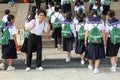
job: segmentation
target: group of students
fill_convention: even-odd
[[[61,41],[63,41],[63,51],[66,51],[67,53],[66,62],[70,62],[71,60],[71,52],[73,49],[73,44],[74,40],[76,42],[75,53],[80,55],[81,63],[82,65],[85,64],[85,55],[87,59],[88,57],[88,61],[89,63],[88,68],[91,70],[93,70],[93,62],[95,59],[94,72],[94,73],[98,73],[100,72],[99,69],[100,60],[106,57],[110,57],[111,64],[111,68],[109,69],[113,72],[116,72],[117,63],[118,59],[117,56],[120,44],[119,36],[114,38],[114,35],[111,34],[111,30],[112,32],[115,27],[118,30],[120,30],[120,24],[119,20],[115,18],[115,13],[113,10],[109,10],[106,16],[106,21],[104,22],[100,16],[98,14],[97,10],[91,10],[90,15],[87,17],[84,11],[81,10],[77,12],[77,15],[72,20],[72,14],[71,12],[67,12],[65,15],[65,19],[64,16],[59,12],[59,8],[57,7],[51,7],[48,11],[47,16],[49,16],[49,24],[44,20],[47,12],[41,9],[36,12],[36,8],[34,7],[33,7],[30,12],[28,17],[25,23],[25,29],[24,27],[25,33],[24,38],[25,36],[25,38],[22,49],[21,51],[26,53],[26,71],[30,71],[31,70],[32,52],[37,52],[36,55],[36,68],[37,70],[41,70],[45,69],[41,66],[42,52],[42,40],[41,42],[43,32],[46,34],[48,34],[50,30],[50,26],[52,26],[53,31],[54,29],[55,39],[55,48],[59,48],[57,47],[61,46]],[[6,26],[8,26],[8,29],[10,33],[10,43],[7,45],[3,45],[2,48],[2,62],[0,65],[0,69],[4,69],[6,59],[9,59],[8,66],[7,70],[15,70],[15,67],[12,66],[13,60],[17,58],[16,47],[18,46],[15,35],[16,35],[16,29],[14,25],[14,23],[15,19],[13,15],[10,15],[10,11],[9,10],[5,10],[6,16],[2,18],[4,19],[2,20],[6,20]],[[106,47],[106,51],[105,53],[105,48],[103,47]],[[52,2],[51,5],[54,5]],[[120,32],[118,31],[117,32],[116,34]],[[115,42],[114,40],[115,38]]]

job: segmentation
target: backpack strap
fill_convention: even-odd
[[[95,26],[96,25],[92,24],[95,28],[96,27],[100,24],[99,23]]]
[[[57,18],[58,17],[59,17],[60,14],[58,14],[58,16],[53,15]]]

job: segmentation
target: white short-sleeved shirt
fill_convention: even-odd
[[[29,31],[32,33],[36,35],[41,36],[43,32],[46,32],[47,31],[48,23],[44,21],[43,20],[40,24],[38,19],[37,18],[35,22],[35,27],[31,30]]]
[[[52,7],[48,9],[47,16],[51,17],[52,12],[56,12],[54,11],[55,7]]]
[[[13,27],[8,29],[10,33],[10,39],[13,40],[13,35],[17,34],[16,28],[13,24]]]
[[[30,27],[35,23],[35,19],[32,19],[32,20],[28,22],[26,19],[25,26],[26,27]]]
[[[100,23],[91,23],[87,21],[85,25],[85,30],[91,31],[91,29],[93,29],[94,28],[94,26],[97,26],[98,29],[101,31],[101,30],[105,30],[104,21],[102,20],[100,21]],[[99,24],[99,25],[98,24]],[[97,25],[98,25],[98,26]]]
[[[75,6],[74,11],[78,12],[80,8],[81,10],[81,7],[84,11],[85,9],[84,5],[78,5],[80,6]]]
[[[75,30],[73,21],[71,21],[70,24],[71,29],[74,36],[75,38],[76,36],[76,31]],[[63,22],[62,27],[63,28],[65,24],[65,22]]]
[[[5,15],[2,19],[2,21],[7,22],[8,21],[7,17],[9,16],[7,15]]]
[[[61,14],[57,12],[55,12],[51,17],[51,23],[54,23],[56,18],[57,16],[61,22],[61,23],[65,20],[62,14]]]
[[[61,5],[63,5],[65,0],[61,0]],[[74,0],[69,0],[72,2]]]
[[[74,17],[73,19],[73,23],[76,24],[78,23],[78,21],[77,17]]]
[[[110,33],[110,32],[113,28],[114,27],[120,28],[120,22],[117,22],[113,24],[114,25],[107,23],[109,22],[106,22],[106,26],[105,31],[106,33]],[[110,38],[110,35],[109,36]]]
[[[78,32],[82,25],[83,26],[85,27],[86,22],[79,22],[81,23],[77,22],[76,27],[76,31]]]
[[[97,5],[93,5],[93,8],[91,8],[97,10],[98,9]],[[100,6],[100,10],[103,11],[103,6]]]

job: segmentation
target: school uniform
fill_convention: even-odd
[[[16,32],[17,34],[15,26],[13,24],[9,22],[7,22],[5,28],[9,28],[8,29],[10,33],[10,37],[9,44],[7,45],[2,45],[2,58],[5,59],[16,59],[17,58],[17,54],[16,47],[13,37],[14,34],[15,36]]]
[[[78,4],[76,6],[75,4],[74,10],[75,12],[79,12],[80,9],[84,10],[83,11],[83,13],[85,13],[85,9],[84,5]]]
[[[85,52],[84,38],[83,40],[79,40],[78,37],[78,32],[82,25],[83,26],[84,26],[86,22],[87,21],[81,21],[83,22],[78,22],[76,25],[76,29],[77,37],[76,42],[75,53],[78,54],[83,54],[83,52]]]
[[[54,32],[55,44],[55,48],[59,47],[56,45],[60,44],[61,46],[61,34],[62,26],[61,26],[57,28],[54,28]],[[64,20],[64,19],[63,15],[58,12],[55,12],[54,15],[51,16],[51,23],[54,24],[56,17],[58,17],[61,22],[61,24]],[[54,27],[55,26],[53,26],[53,27]]]
[[[7,17],[9,16],[7,15],[5,15],[2,19],[2,21],[7,22],[8,21]]]
[[[101,2],[103,5],[103,14],[106,15],[107,15],[107,14],[110,9],[110,7],[111,0],[109,0],[110,2],[109,4],[105,4],[105,0],[101,0]]]
[[[65,3],[66,0],[61,0],[62,10],[64,12],[71,12],[71,6],[72,0],[70,0],[70,3],[68,4]]]
[[[89,7],[89,11],[91,11],[93,7],[93,6],[96,2],[96,0],[89,0],[90,6]]]
[[[119,46],[120,44],[115,44],[111,43],[110,38],[110,34],[107,41],[106,55],[106,56],[110,57],[114,57],[117,56],[119,48]],[[106,24],[106,28],[105,32],[107,33],[111,33],[110,32],[113,28],[114,27],[120,28],[120,21],[114,18],[115,19],[108,20]]]
[[[97,59],[102,59],[102,58],[105,58],[105,50],[104,49],[103,39],[102,42],[100,44],[90,43],[88,42],[88,46],[87,46],[87,56],[88,56],[88,59],[97,60]],[[95,17],[94,19],[93,17],[90,17],[87,20],[86,24],[85,24],[85,30],[91,31],[91,29],[93,29],[94,27],[93,25],[97,26],[97,27],[101,31],[101,30],[105,30],[104,23],[99,17]],[[101,38],[102,38],[102,35],[101,35]],[[98,25],[98,26],[97,25]],[[88,33],[89,34],[89,33]]]
[[[37,18],[35,22],[35,27],[31,30],[30,31],[31,33],[28,38],[28,51],[27,62],[26,67],[31,67],[32,53],[32,51],[36,51],[37,52],[36,59],[36,66],[37,68],[41,66],[42,52],[42,33],[47,31],[48,24],[44,21],[43,20],[40,24],[38,19]]]
[[[21,52],[27,53],[28,45],[28,37],[25,37],[24,40],[22,47]],[[30,22],[26,21],[25,23],[25,27],[29,27],[32,26],[33,23],[35,23],[35,19],[31,20]],[[33,52],[34,52],[34,51],[33,50]]]
[[[62,25],[62,28],[64,28],[64,25],[67,23],[71,24],[70,25],[72,36],[71,38],[67,38],[63,37],[63,51],[69,51],[73,50],[73,41],[75,37],[76,39],[76,32],[74,26],[73,21],[67,20],[65,20]]]

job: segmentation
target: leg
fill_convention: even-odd
[[[57,29],[54,29],[54,33],[55,41],[55,48],[57,48],[57,41],[58,43],[57,34]]]
[[[9,59],[8,62],[8,66],[12,66],[13,64],[13,59]]]
[[[111,57],[110,59],[112,67],[113,66],[115,66],[116,62],[116,57]]]
[[[93,65],[93,60],[92,59],[88,59],[89,64],[88,67],[89,70],[93,70],[93,66],[92,63]]]
[[[95,68],[98,68],[100,63],[100,62],[99,58],[98,60],[95,60]]]

